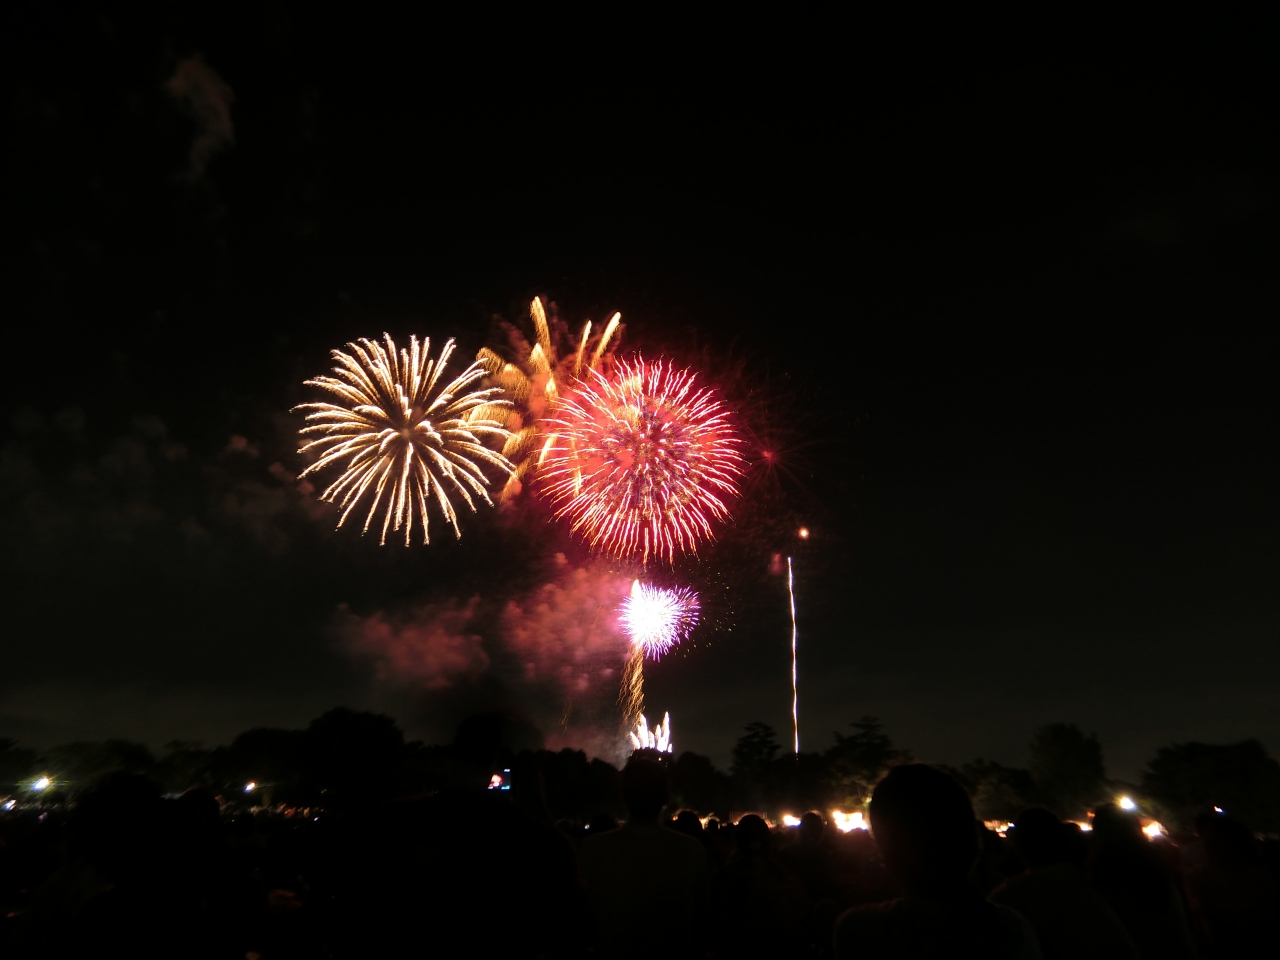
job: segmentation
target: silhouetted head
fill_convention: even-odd
[[[1025,865],[1030,868],[1048,866],[1070,859],[1067,848],[1067,834],[1062,822],[1051,812],[1042,808],[1034,808],[1025,811],[1018,816],[1012,834],[1013,843]]]
[[[683,833],[697,839],[701,839],[703,831],[701,820],[696,812],[689,810],[682,810],[677,815],[672,825],[677,832]]]
[[[178,798],[178,804],[188,822],[201,831],[209,832],[216,831],[219,825],[221,809],[218,800],[212,792],[203,788],[190,788]]]
[[[1105,804],[1095,809],[1092,821],[1091,841],[1094,845],[1115,848],[1124,847],[1145,848],[1146,842],[1138,816],[1122,808],[1117,804]]]
[[[908,893],[927,895],[944,892],[962,885],[978,854],[978,846],[974,815],[968,797],[957,782],[942,772],[923,764],[908,764],[894,767],[876,787],[870,805],[870,817],[876,843],[889,872]]]
[[[769,853],[770,845],[770,835],[768,825],[761,817],[753,814],[742,817],[738,822],[734,835],[736,851],[741,855],[746,856],[765,856]]]
[[[654,821],[668,801],[668,782],[666,769],[655,761],[638,757],[629,761],[622,773],[622,785],[623,797],[632,821]]]
[[[799,828],[799,843],[807,845],[817,845],[821,840],[825,827],[825,822],[819,813],[811,811],[802,816]]]
[[[1256,861],[1259,853],[1258,845],[1251,829],[1240,821],[1219,813],[1202,814],[1196,818],[1196,830],[1203,842],[1209,861],[1218,866],[1229,868],[1241,868]]]

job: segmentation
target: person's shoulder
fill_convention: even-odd
[[[1003,955],[1020,960],[1039,960],[1042,956],[1034,927],[1026,917],[1015,909],[1005,904],[988,901],[983,901],[984,905],[993,924],[1000,932],[1001,945],[1008,951]]]
[[[894,936],[892,932],[902,908],[900,900],[892,900],[879,903],[854,906],[844,911],[836,921],[834,936],[836,958],[847,957],[872,958],[893,955],[892,948],[899,938]]]

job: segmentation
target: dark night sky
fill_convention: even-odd
[[[732,46],[711,33],[656,47],[580,45],[550,24],[513,42],[451,39],[375,19],[318,20],[303,8],[271,3],[252,18],[62,12],[5,24],[4,35],[6,418],[0,455],[0,561],[5,589],[0,732],[36,745],[103,736],[221,742],[252,725],[300,725],[337,703],[392,712],[413,736],[445,741],[469,710],[505,708],[556,734],[559,696],[526,681],[502,634],[502,610],[586,555],[537,509],[467,518],[464,538],[406,550],[361,539],[296,491],[292,408],[332,347],[383,331],[457,337],[464,357],[488,340],[494,313],[516,321],[531,295],[547,294],[571,323],[623,311],[627,347],[698,360],[754,427],[790,452],[777,488],[763,479],[722,543],[677,571],[703,588],[711,614],[687,651],[648,670],[649,711],[672,710],[678,744],[724,761],[740,727],[757,718],[789,731],[789,641],[784,583],[765,568],[797,517],[815,530],[798,554],[803,732],[814,750],[851,719],[872,712],[919,757],[956,763],[979,755],[1017,764],[1036,725],[1066,719],[1100,734],[1112,774],[1131,777],[1162,743],[1254,737],[1280,751],[1274,357],[1279,182],[1272,24],[1220,24],[1168,42],[1008,56],[992,48],[935,52],[900,37],[805,31]],[[343,623],[447,619],[474,597],[486,669],[444,681],[390,680],[346,641]],[[164,86],[197,53],[229,89],[233,144]]]

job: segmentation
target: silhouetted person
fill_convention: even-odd
[[[1012,831],[1013,843],[1026,868],[1025,872],[1006,881],[989,896],[992,901],[1011,907],[1027,918],[1035,929],[1045,960],[1137,960],[1137,950],[1119,919],[1088,884],[1080,867],[1072,861],[1068,828],[1051,812],[1038,808],[1022,812]]]
[[[773,854],[769,827],[758,815],[747,815],[740,819],[735,830],[735,851],[714,880],[715,913],[719,924],[717,939],[727,957],[777,957],[799,952],[802,922],[807,918],[808,899],[800,882]]]
[[[1115,805],[1107,805],[1095,810],[1086,871],[1089,882],[1123,923],[1143,960],[1182,960],[1197,956],[1183,906],[1172,877],[1142,832],[1140,823],[1136,817]]]
[[[613,831],[592,835],[583,842],[580,853],[586,892],[595,913],[597,956],[646,958],[696,956],[701,945],[698,927],[707,895],[709,865],[702,844],[659,824],[659,816],[668,798],[666,768],[649,759],[632,759],[622,773],[623,798],[630,814],[626,823]]]
[[[671,829],[697,840],[701,844],[703,836],[703,829],[700,818],[696,812],[689,810],[681,810],[670,824]]]
[[[968,880],[978,854],[978,836],[972,807],[963,789],[947,775],[921,763],[895,767],[875,788],[870,806],[871,828],[886,868],[904,895],[887,903],[855,908],[845,913],[836,924],[835,951],[840,958],[956,958],[979,957],[995,960],[1038,960],[1041,956],[1031,925],[1013,910],[985,901]]]
[[[1186,882],[1190,905],[1217,957],[1227,958],[1257,956],[1256,948],[1263,943],[1280,950],[1280,889],[1261,859],[1261,846],[1246,825],[1223,814],[1207,813],[1197,818],[1196,829],[1204,849],[1205,863],[1189,872]]]

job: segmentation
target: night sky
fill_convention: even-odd
[[[495,340],[494,316],[525,325],[530,297],[543,294],[571,325],[623,312],[624,348],[698,365],[760,445],[779,451],[779,470],[753,466],[737,521],[712,548],[655,575],[698,585],[708,616],[684,650],[646,670],[648,714],[671,710],[677,744],[723,763],[744,724],[763,719],[790,739],[790,640],[785,579],[768,569],[774,553],[796,557],[803,746],[821,750],[850,721],[872,713],[918,758],[956,763],[980,756],[1020,765],[1035,727],[1064,719],[1100,736],[1111,775],[1131,778],[1163,743],[1255,738],[1280,751],[1274,343],[1280,203],[1272,26],[1240,23],[1121,48],[1021,52],[915,44],[899,33],[808,25],[735,41],[690,27],[678,42],[591,40],[552,22],[501,40],[267,3],[257,15],[6,12],[4,59],[5,422],[0,455],[0,556],[4,592],[0,732],[37,748],[74,739],[225,742],[249,726],[299,726],[337,704],[392,713],[412,737],[445,743],[468,713],[500,709],[537,727],[551,746],[590,745],[581,725],[612,710],[607,684],[582,694],[564,723],[565,691],[535,678],[508,633],[540,588],[604,590],[621,569],[597,562],[527,493],[516,508],[465,516],[463,540],[380,547],[297,487],[296,404],[315,397],[301,382],[329,368],[328,350],[365,335],[457,337],[461,359]]]

